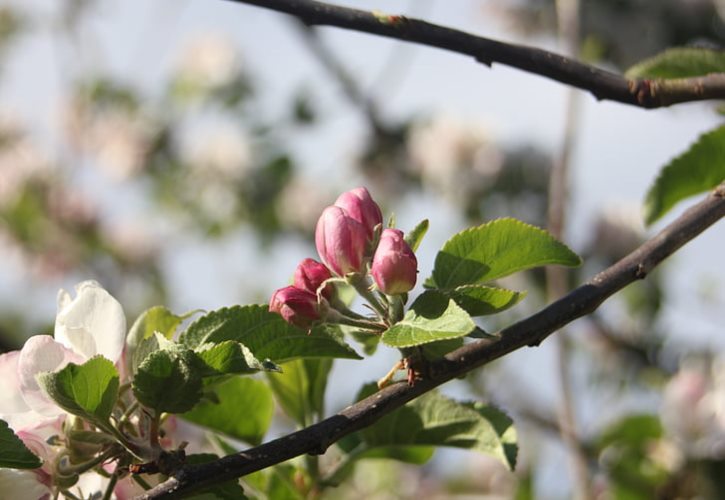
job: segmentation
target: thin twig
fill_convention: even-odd
[[[598,68],[558,54],[537,48],[502,42],[400,15],[389,15],[332,5],[312,0],[228,0],[233,2],[253,5],[293,15],[309,26],[322,25],[334,26],[435,47],[471,56],[488,66],[499,63],[552,79],[589,92],[598,100],[610,100],[645,108],[657,108],[679,103],[725,98],[725,73],[715,73],[699,77],[676,79],[627,79],[618,74]]]
[[[381,135],[391,134],[381,117],[374,101],[362,91],[356,80],[320,38],[315,27],[302,23],[297,23],[303,38],[312,52],[327,70],[340,84],[348,100],[362,111],[374,132]]]
[[[609,297],[634,281],[644,279],[658,264],[720,219],[725,216],[725,182],[716,190],[630,254],[594,277],[588,282],[536,313],[504,329],[497,335],[468,344],[450,353],[430,366],[430,377],[410,386],[403,382],[393,384],[367,398],[316,424],[237,454],[230,455],[208,463],[183,467],[171,478],[137,498],[142,499],[171,498],[261,470],[307,453],[322,454],[333,443],[347,435],[371,425],[382,417],[417,397],[452,379],[523,347],[538,345],[552,333],[576,319],[592,312]]]
[[[571,372],[573,347],[569,331],[562,329],[556,337],[557,377],[560,390],[560,398],[557,407],[560,434],[568,453],[569,466],[571,471],[574,497],[578,500],[589,500],[593,498],[589,476],[588,460],[579,443],[579,431]],[[567,222],[567,210],[569,202],[569,186],[572,154],[577,141],[581,110],[579,104],[579,93],[571,86],[567,91],[564,136],[560,150],[550,174],[548,194],[548,203],[547,226],[552,235],[559,240],[564,240],[564,233]],[[556,5],[560,43],[569,55],[577,57],[579,53],[579,0],[557,0]],[[552,300],[565,294],[569,290],[568,280],[570,273],[568,269],[560,266],[548,266],[546,270],[546,291],[548,300]]]

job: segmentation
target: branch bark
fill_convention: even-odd
[[[309,26],[321,25],[334,26],[439,48],[474,57],[478,61],[490,66],[495,62],[548,78],[590,92],[597,100],[609,100],[645,108],[658,108],[680,103],[725,98],[725,73],[716,73],[698,77],[666,80],[660,79],[628,79],[616,74],[549,51],[517,44],[509,44],[419,20],[397,15],[389,15],[332,5],[312,0],[229,0],[235,2],[253,5],[289,14],[296,17]]]
[[[476,341],[453,351],[431,366],[430,376],[411,387],[404,382],[394,384],[324,420],[306,428],[237,454],[227,456],[206,464],[185,466],[171,478],[145,493],[139,499],[175,498],[189,492],[252,473],[304,454],[322,454],[332,444],[346,435],[371,425],[382,417],[417,397],[452,379],[525,346],[537,346],[552,333],[576,319],[592,312],[610,296],[636,280],[643,279],[662,261],[696,236],[725,216],[725,182],[718,188],[629,255],[537,313],[502,330],[492,337]]]

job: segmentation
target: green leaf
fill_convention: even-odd
[[[628,78],[661,78],[666,79],[696,77],[713,73],[725,72],[725,51],[700,48],[670,48],[653,57],[644,60],[631,67],[624,75]]]
[[[286,323],[278,314],[270,313],[266,305],[251,305],[249,306],[234,306],[213,311],[197,319],[182,335],[180,341],[193,349],[207,342],[218,343],[229,340],[242,343],[259,359],[268,358],[279,364],[298,358],[313,357],[323,357],[357,359],[362,359],[351,347],[344,342],[340,328],[324,326],[315,327],[310,335],[305,331]]]
[[[337,443],[348,454],[347,459],[339,465],[332,475],[325,478],[325,484],[332,486],[337,486],[345,482],[354,471],[357,461],[364,459],[390,459],[416,465],[423,465],[431,459],[435,452],[435,447],[418,445],[406,446],[382,446],[368,447],[356,433],[345,437]]]
[[[510,418],[499,410],[481,403],[462,404],[445,397],[436,391],[432,391],[387,415],[371,426],[355,434],[365,450],[383,447],[440,446],[461,448],[481,452],[497,458],[511,470],[515,467],[517,447],[516,442],[516,433]]]
[[[301,426],[306,426],[324,416],[324,397],[328,376],[332,366],[332,359],[304,359],[290,362],[285,364],[282,373],[268,373],[269,384],[279,404],[288,416]]]
[[[38,383],[57,405],[70,413],[100,424],[105,425],[118,398],[119,380],[119,374],[111,361],[101,356],[95,356],[81,365],[70,363],[58,372],[41,373],[37,377]]]
[[[127,352],[127,360],[130,364],[130,372],[133,374],[137,373],[139,365],[152,353],[160,349],[160,347],[156,335],[152,334],[149,338],[145,338]]]
[[[246,500],[247,498],[238,480],[234,479],[216,484],[213,486],[205,489],[201,492],[184,498],[195,500]],[[186,463],[190,465],[198,465],[208,463],[218,459],[219,457],[213,454],[204,453],[202,454],[195,454],[187,455],[186,459]]]
[[[233,341],[224,341],[218,344],[208,343],[203,344],[196,349],[195,352],[202,362],[205,369],[200,376],[216,376],[228,374],[247,374],[265,370],[279,370],[279,367],[270,362],[264,364],[255,358],[249,349],[241,343]]]
[[[657,416],[648,414],[642,414],[638,415],[629,415],[611,425],[601,434],[596,443],[597,449],[602,450],[608,446],[619,443],[623,443],[628,447],[638,447],[642,449],[646,448],[648,444],[661,438],[664,433],[660,419]]]
[[[300,491],[297,482],[300,477],[304,478],[303,471],[299,468],[289,464],[278,464],[278,465],[262,470],[255,472],[244,477],[244,481],[256,490],[264,493],[263,498],[278,500],[305,500],[306,496]]]
[[[28,449],[22,441],[13,431],[4,420],[0,420],[0,468],[29,469],[39,468],[42,464],[42,461]]]
[[[478,316],[494,314],[500,312],[516,305],[526,296],[526,292],[518,292],[501,288],[487,286],[485,285],[462,285],[444,293],[450,297],[471,316]]]
[[[255,445],[260,444],[270,425],[274,411],[274,403],[271,389],[262,381],[246,377],[233,377],[209,387],[215,394],[214,402],[205,398],[190,411],[181,415],[184,419],[236,439]]]
[[[202,397],[202,371],[199,358],[190,349],[181,349],[177,351],[167,350],[155,351],[148,356],[139,367],[133,381],[133,391],[137,398],[142,404],[159,412],[182,413],[191,410]]]
[[[688,151],[673,160],[661,170],[659,175],[647,194],[645,202],[645,219],[647,224],[651,224],[667,212],[678,202],[690,196],[706,191],[715,187],[725,180],[725,126],[721,126],[701,136],[696,143],[691,146]]]
[[[129,331],[128,340],[149,338],[156,332],[160,333],[168,339],[172,338],[178,326],[188,315],[180,316],[173,313],[164,306],[154,306],[141,313],[134,323]]]
[[[174,314],[166,308],[162,306],[154,306],[141,313],[132,326],[127,336],[126,343],[127,345],[126,356],[130,364],[131,373],[135,373],[138,367],[148,354],[157,347],[153,339],[154,333],[158,332],[166,338],[171,340],[179,324],[189,315],[179,316]]]
[[[475,328],[475,324],[469,315],[451,299],[437,291],[429,290],[420,295],[414,302],[401,321],[397,323],[383,333],[382,340],[386,345],[393,347],[409,347],[447,339],[462,337],[468,334]]]
[[[380,336],[376,334],[373,334],[367,331],[353,330],[350,332],[350,336],[356,341],[361,344],[364,353],[369,356],[373,355],[376,351],[380,341]]]
[[[483,225],[467,229],[455,235],[447,241],[437,255],[432,276],[432,284],[438,288],[451,289],[464,285],[484,283],[520,271],[544,265],[557,264],[569,266],[578,266],[582,260],[565,245],[557,241],[546,231],[511,218],[504,218],[495,220]]]
[[[424,358],[430,360],[441,358],[446,354],[462,346],[463,344],[463,338],[453,338],[429,343],[422,345],[421,348]]]
[[[506,461],[504,463],[508,465],[512,470],[516,464],[518,451],[517,434],[511,418],[501,410],[493,406],[484,404],[479,401],[463,405],[472,409],[492,425],[502,445]]]
[[[425,219],[417,224],[410,232],[406,233],[405,238],[406,242],[414,252],[417,250],[423,238],[427,232],[429,227],[429,221]]]
[[[671,472],[652,452],[653,447],[663,438],[663,429],[659,418],[655,415],[628,415],[604,430],[599,439],[593,443],[601,465],[610,479],[617,498],[655,498],[662,490],[662,486],[671,479]],[[722,471],[718,471],[718,478],[722,476]]]

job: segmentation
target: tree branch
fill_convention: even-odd
[[[410,387],[404,382],[394,384],[324,420],[301,430],[237,454],[227,456],[206,464],[185,466],[173,477],[142,495],[139,499],[173,498],[188,492],[252,473],[307,453],[322,454],[332,444],[346,435],[371,425],[382,417],[415,398],[452,379],[525,346],[536,346],[556,330],[578,318],[594,311],[607,298],[636,280],[643,279],[662,261],[725,215],[725,182],[716,190],[626,257],[595,276],[589,281],[535,314],[504,329],[494,336],[468,344],[450,353],[432,365],[429,377]]]
[[[366,96],[355,80],[343,65],[328,48],[319,37],[314,27],[304,23],[298,23],[302,36],[312,52],[326,69],[333,75],[340,84],[348,100],[362,111],[373,131],[380,135],[392,135],[381,118],[375,103],[370,97]]]
[[[253,5],[293,15],[308,25],[329,25],[426,45],[456,52],[474,57],[478,61],[490,66],[494,63],[499,63],[546,77],[589,92],[598,100],[610,100],[645,108],[657,108],[679,103],[725,98],[725,74],[715,73],[699,77],[666,80],[660,79],[628,79],[614,73],[542,49],[497,41],[415,19],[397,15],[389,15],[332,5],[312,0],[229,0],[235,2]]]

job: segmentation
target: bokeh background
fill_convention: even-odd
[[[0,5],[0,350],[17,349],[29,335],[52,332],[57,291],[89,277],[98,280],[122,302],[130,322],[146,307],[163,303],[178,313],[241,303],[265,303],[273,290],[287,284],[298,260],[315,254],[312,238],[317,215],[343,191],[363,184],[404,231],[427,217],[432,226],[418,253],[421,279],[429,275],[436,250],[456,231],[504,215],[545,226],[549,172],[561,150],[565,131],[567,87],[499,64],[490,69],[462,55],[332,28],[311,29],[282,14],[220,0],[1,0]],[[630,287],[589,318],[576,322],[569,330],[572,392],[583,454],[587,457],[595,492],[618,498],[652,498],[655,491],[685,497],[692,491],[711,491],[725,453],[725,366],[719,352],[725,347],[724,230],[718,225],[688,245],[644,282]],[[696,103],[650,112],[581,95],[570,166],[570,195],[564,241],[585,258],[584,266],[569,276],[572,287],[624,255],[686,208],[684,203],[652,228],[642,226],[641,203],[658,170],[722,120],[714,103]],[[561,399],[554,342],[519,352],[444,389],[457,397],[491,400],[513,416],[519,429],[521,450],[518,471],[512,474],[472,452],[444,451],[422,469],[369,460],[350,485],[330,494],[343,498],[478,497],[563,498],[572,494],[572,482],[557,425],[557,408]],[[585,0],[580,7],[580,58],[617,72],[671,45],[720,46],[725,40],[725,8],[718,0]],[[485,36],[565,52],[558,40],[556,10],[553,0],[357,1],[336,3],[416,17]],[[328,396],[329,412],[342,407],[362,383],[379,378],[395,361],[395,352],[382,350],[366,361],[336,363]],[[546,302],[543,273],[529,273],[506,283],[510,288],[530,290],[526,300],[508,313],[481,322],[490,331],[535,311]],[[290,430],[281,415],[274,432]]]

